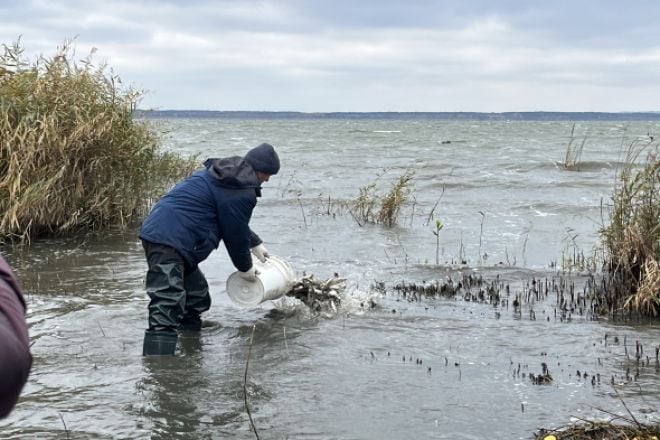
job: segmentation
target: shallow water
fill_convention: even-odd
[[[654,323],[614,323],[575,313],[568,319],[555,315],[556,298],[524,304],[520,314],[507,305],[495,306],[456,298],[410,301],[391,289],[395,282],[457,279],[468,271],[508,283],[513,295],[525,292],[529,279],[554,279],[563,254],[592,253],[601,223],[601,204],[609,201],[623,145],[658,131],[659,124],[579,122],[575,134],[587,137],[580,172],[561,169],[572,122],[541,122],[274,120],[171,119],[153,121],[164,134],[167,148],[204,157],[238,154],[265,140],[277,146],[282,162],[282,172],[267,183],[251,224],[272,252],[287,259],[298,272],[326,278],[337,272],[347,279],[355,300],[336,317],[315,317],[293,300],[266,304],[258,309],[240,309],[229,302],[223,285],[232,268],[223,246],[201,265],[211,285],[213,305],[206,318],[212,322],[198,337],[183,336],[175,359],[144,359],[140,357],[147,302],[142,283],[146,265],[134,230],[78,240],[43,241],[6,254],[27,289],[34,367],[15,413],[0,423],[0,438],[88,438],[253,438],[242,390],[261,438],[293,439],[448,438],[531,438],[536,429],[557,427],[579,418],[611,419],[613,413],[630,419],[623,401],[641,423],[660,420],[660,370],[655,350],[660,344],[660,328]],[[327,215],[328,202],[351,199],[380,173],[383,188],[410,167],[415,171],[415,202],[403,211],[399,225],[391,229],[372,225],[360,226],[347,214]],[[360,308],[360,299],[375,281],[384,281],[389,288],[373,309]],[[554,379],[551,384],[533,385],[527,376],[541,373],[541,363],[546,363]],[[439,217],[445,225],[440,234],[440,265],[435,265],[436,245],[432,220]],[[644,348],[640,366],[635,361],[637,341]],[[579,287],[584,279],[572,276]],[[465,258],[467,265],[451,264]]]

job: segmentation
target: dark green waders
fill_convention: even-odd
[[[149,327],[145,332],[143,347],[143,356],[160,355],[174,355],[178,337],[177,331],[198,331],[202,328],[200,314],[208,310],[212,306],[207,281],[198,267],[190,268],[177,251],[171,247],[143,241],[145,252],[149,266],[146,278],[146,290],[150,298],[148,323]]]

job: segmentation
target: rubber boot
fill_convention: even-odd
[[[198,314],[193,316],[184,316],[180,324],[179,323],[178,331],[185,332],[199,332],[202,327],[202,321]]]
[[[146,330],[145,333],[143,345],[143,356],[152,356],[156,355],[161,356],[170,356],[174,355],[178,337],[175,332]]]

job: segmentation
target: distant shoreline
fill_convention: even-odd
[[[362,120],[464,120],[487,121],[660,121],[660,112],[619,112],[615,113],[601,112],[497,112],[490,113],[486,112],[322,112],[314,113],[283,111],[217,111],[195,110],[136,110],[136,116],[148,118],[213,118],[236,119],[317,119]]]

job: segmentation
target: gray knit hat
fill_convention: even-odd
[[[248,151],[244,158],[252,167],[255,171],[273,175],[278,173],[280,166],[279,158],[273,146],[267,143],[263,143],[258,146]]]

